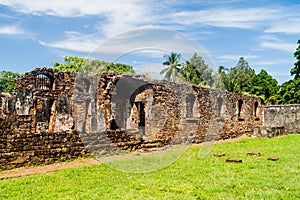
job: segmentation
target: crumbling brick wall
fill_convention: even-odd
[[[178,84],[165,81],[148,82],[141,76],[118,75],[112,74],[102,74],[95,76],[77,75],[73,73],[63,73],[44,68],[39,68],[22,76],[16,86],[16,94],[10,97],[2,96],[2,108],[0,112],[0,138],[1,142],[0,165],[2,169],[17,167],[28,164],[52,163],[62,159],[67,159],[84,155],[90,152],[102,154],[111,151],[134,150],[138,149],[149,150],[169,144],[192,143],[199,143],[205,141],[232,138],[245,134],[252,135],[257,128],[262,125],[263,107],[259,98],[238,94],[221,92],[206,88],[201,88],[183,84]]]

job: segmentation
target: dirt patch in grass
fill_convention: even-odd
[[[89,165],[96,164],[98,163],[97,159],[91,158],[81,158],[71,161],[58,163],[47,165],[39,166],[35,166],[23,167],[5,171],[0,172],[0,178],[1,180],[6,179],[32,175],[37,174],[43,174],[68,168],[76,168]]]

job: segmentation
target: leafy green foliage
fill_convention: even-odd
[[[236,66],[229,69],[222,67],[219,68],[219,76],[223,79],[224,89],[229,92],[240,93],[249,93],[252,89],[255,76],[255,71],[251,68],[246,60],[242,57],[241,57],[238,62]]]
[[[290,70],[291,74],[291,75],[295,75],[294,78],[295,79],[299,79],[300,77],[300,39],[299,39],[297,44],[299,44],[295,52],[294,51],[294,56],[297,60],[294,65],[296,66]]]
[[[58,62],[53,62],[54,68],[56,70],[66,72],[76,72],[74,73],[82,72],[86,71],[89,67],[89,60],[86,58],[82,58],[74,56],[65,56],[64,59],[65,63],[63,64],[62,64]]]
[[[181,54],[175,53],[176,52],[171,52],[170,55],[164,55],[165,60],[163,63],[164,66],[168,66],[161,70],[160,74],[165,74],[164,78],[169,81],[171,81],[175,82],[178,77],[179,77],[182,64],[179,63],[181,58]]]
[[[206,64],[202,57],[197,55],[197,53],[194,53],[191,59],[187,61],[183,68],[180,71],[181,74],[184,79],[185,80],[194,85],[202,86],[203,85],[207,85],[211,86],[213,81],[213,77],[212,74],[213,70]]]
[[[194,67],[190,61],[186,61],[186,63],[180,72],[184,81],[186,81],[190,83],[195,85],[199,85],[204,81],[201,75],[198,70]]]
[[[260,97],[264,102],[265,103],[272,102],[272,104],[275,104],[277,99],[277,95],[279,90],[279,86],[277,80],[275,79],[264,70],[261,70],[260,73],[255,76],[254,77],[253,82],[253,86],[251,90],[250,89],[250,93]]]
[[[300,103],[300,89],[299,91],[300,85],[300,40],[298,40],[298,44],[299,44],[294,53],[294,56],[297,60],[294,65],[296,66],[290,70],[292,77],[294,74],[294,79],[288,81],[282,84],[281,86],[278,94],[279,98],[281,104],[289,104]]]
[[[133,74],[135,73],[132,66],[124,64],[116,63],[117,64],[98,60],[90,60],[86,58],[82,58],[75,56],[65,56],[64,59],[65,63],[53,62],[54,68],[54,70],[56,70],[64,72],[71,72],[87,74],[96,74],[105,72],[121,74]]]
[[[106,66],[104,70],[105,70],[105,72],[121,74],[135,74],[134,70],[133,70],[132,66],[124,64],[116,63],[112,63],[107,66]]]
[[[227,71],[229,70],[223,66],[219,66],[218,69],[217,73],[214,74],[213,78],[214,82],[213,84],[213,88],[219,90],[223,90],[221,91],[225,90],[224,86],[224,82],[227,77],[226,72]],[[228,82],[227,80],[226,82]]]
[[[243,93],[255,95],[261,97],[264,103],[272,102],[273,104],[277,102],[279,87],[277,80],[275,79],[264,70],[261,70],[259,74],[255,74],[255,71],[251,68],[246,60],[242,56],[236,66],[228,69],[223,66],[218,67],[218,74],[214,77],[215,81],[215,88],[223,88],[227,91],[237,93]]]
[[[17,82],[19,78],[23,76],[23,74],[13,72],[9,71],[0,71],[0,90],[4,92],[14,92],[15,85]]]
[[[300,85],[300,79],[293,79],[295,80],[291,80],[282,84],[279,91],[279,100],[281,104],[293,104],[300,103],[300,89],[299,91]]]

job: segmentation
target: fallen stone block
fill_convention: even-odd
[[[225,162],[232,163],[242,163],[242,160],[240,159],[229,158],[225,160],[227,161]]]
[[[220,157],[225,156],[224,152],[223,154],[213,154],[213,156]]]
[[[261,156],[261,153],[259,152],[248,152],[247,155],[250,156],[259,156],[257,157]]]
[[[279,160],[279,158],[271,157],[269,158],[268,159],[268,160],[275,161]]]

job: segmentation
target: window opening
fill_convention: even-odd
[[[238,115],[240,118],[242,108],[243,102],[244,101],[240,100],[238,102]]]
[[[254,116],[257,117],[258,106],[258,102],[256,101],[254,105]]]
[[[223,102],[223,100],[220,96],[217,100],[217,116],[220,117],[221,113],[222,106]]]
[[[51,81],[49,77],[43,74],[38,74],[36,77],[36,81],[35,85],[37,89],[44,90],[50,90],[52,86],[52,85]]]
[[[186,99],[186,117],[188,118],[192,118],[193,116],[193,111],[194,103],[196,99],[195,95],[191,94],[187,94]]]

